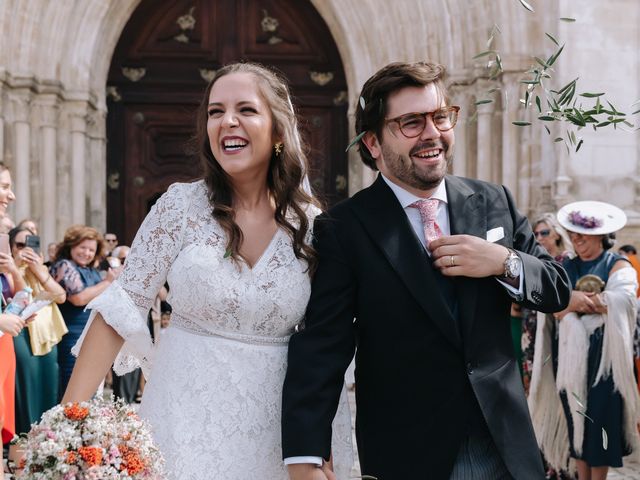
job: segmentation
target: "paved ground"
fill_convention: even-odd
[[[612,469],[609,473],[607,480],[640,480],[640,463],[627,463],[623,468],[617,469]],[[350,391],[348,396],[352,412],[352,421],[355,425],[355,396],[353,391]],[[357,478],[360,476],[359,465],[356,458],[356,464],[352,472],[351,478]],[[355,447],[355,436],[353,440]]]
[[[630,463],[619,469],[612,469],[608,476],[608,480],[640,480],[640,464],[636,463]],[[348,394],[350,404],[352,412],[352,421],[355,425],[355,396],[353,391],[349,391]],[[359,465],[357,461],[357,451],[356,454],[356,463],[353,468],[351,478],[354,479],[360,477]],[[11,476],[7,475],[7,480],[11,480]],[[355,436],[353,440],[355,446]]]
[[[611,470],[608,476],[608,480],[640,480],[640,464],[636,463],[630,463],[619,469]]]

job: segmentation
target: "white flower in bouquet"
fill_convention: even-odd
[[[159,451],[153,443],[148,425],[138,417],[135,411],[121,400],[96,399],[86,402],[56,406],[44,413],[40,422],[34,425],[28,435],[19,441],[26,452],[17,479],[45,480],[161,480],[163,476],[163,460]]]

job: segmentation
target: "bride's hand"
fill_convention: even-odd
[[[313,464],[306,463],[302,464],[292,464],[288,465],[288,471],[290,480],[336,480],[335,475],[330,471],[328,472],[330,476],[327,475],[327,471],[325,467],[326,463],[323,463],[323,467],[321,468]]]
[[[333,459],[332,455],[331,455],[328,462],[323,460],[323,464],[321,468],[325,475],[328,480],[336,480],[336,477],[333,471]]]

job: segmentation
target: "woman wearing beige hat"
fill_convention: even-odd
[[[566,309],[551,316],[539,317],[532,382],[529,403],[538,441],[547,459],[555,468],[566,468],[569,457],[576,462],[569,467],[577,469],[579,480],[605,480],[609,467],[622,467],[622,458],[639,447],[636,427],[639,399],[633,373],[633,336],[636,314],[635,292],[637,287],[636,273],[625,258],[608,250],[614,245],[609,235],[626,224],[626,215],[615,206],[601,202],[584,201],[571,203],[561,208],[557,215],[559,223],[568,231],[577,257],[563,261],[573,287],[570,304]]]

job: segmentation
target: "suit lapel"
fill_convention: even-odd
[[[382,250],[386,258],[400,277],[405,285],[423,309],[447,338],[457,347],[461,347],[461,342],[455,321],[450,310],[442,296],[431,266],[431,261],[413,230],[405,213],[394,194],[379,175],[373,185],[354,198],[353,210],[364,227]]]
[[[452,235],[459,234],[464,234],[476,236],[485,239],[487,229],[486,200],[482,192],[476,192],[466,183],[458,177],[446,176],[445,183],[447,192],[449,217]],[[471,339],[477,300],[477,289],[478,283],[477,279],[465,277],[456,277],[455,280],[461,332],[464,339]]]

